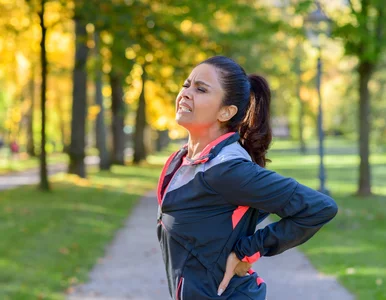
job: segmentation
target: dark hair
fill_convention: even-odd
[[[222,56],[214,56],[202,62],[201,64],[208,64],[215,67],[220,76],[220,81],[225,93],[223,101],[224,106],[235,105],[238,109],[237,113],[225,125],[229,131],[238,131],[240,135],[240,143],[250,155],[253,161],[263,168],[270,160],[266,158],[266,154],[272,139],[272,132],[270,122],[270,110],[271,92],[268,83],[262,76],[254,74],[248,75],[240,65],[230,58]]]

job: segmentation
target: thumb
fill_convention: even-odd
[[[223,292],[224,292],[228,285],[230,281],[233,276],[233,275],[230,271],[226,272],[222,281],[219,286],[218,291],[218,296],[221,296]]]

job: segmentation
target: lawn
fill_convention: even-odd
[[[123,224],[137,200],[147,191],[155,187],[160,171],[161,165],[153,165],[147,164],[140,166],[114,167],[111,172],[92,172],[88,179],[80,179],[75,176],[63,175],[58,175],[52,180],[53,192],[47,193],[41,193],[33,186],[4,191],[0,192],[0,229],[1,233],[0,246],[0,299],[24,300],[29,299],[63,299],[63,292],[67,290],[70,285],[85,281],[91,268],[104,253],[105,246],[109,244],[115,233]]]
[[[338,204],[339,208],[338,214],[334,220],[323,228],[316,236],[300,248],[310,259],[314,266],[322,273],[334,276],[360,300],[386,299],[386,168],[386,152],[376,152],[371,156],[373,191],[377,196],[365,198],[360,198],[353,196],[356,190],[358,174],[357,167],[360,159],[355,154],[356,146],[349,143],[329,141],[326,156],[327,187]],[[318,172],[319,160],[314,148],[309,154],[303,155],[288,146],[288,142],[277,141],[273,145],[270,157],[273,161],[268,167],[284,175],[294,177],[300,182],[314,188],[318,188]]]

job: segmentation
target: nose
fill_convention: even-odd
[[[190,87],[188,88],[184,88],[181,92],[181,98],[188,99],[192,99],[191,95],[191,91]]]

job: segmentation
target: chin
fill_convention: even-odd
[[[183,126],[181,127],[185,127],[189,125],[189,122],[187,122],[183,120],[181,120],[181,118],[176,117],[176,119],[175,119],[178,125]]]
[[[190,127],[191,129],[191,125],[192,125],[190,121],[184,120],[185,119],[180,117],[182,116],[176,116],[175,121],[176,119],[177,124],[183,127],[188,130],[189,130]]]

